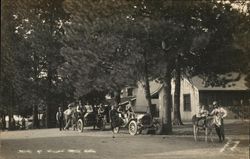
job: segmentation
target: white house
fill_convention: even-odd
[[[232,106],[235,108],[240,105],[249,105],[250,95],[250,89],[244,84],[246,83],[245,78],[247,76],[234,74],[230,75],[226,75],[230,78],[237,78],[237,80],[229,82],[225,86],[210,87],[212,86],[207,87],[202,79],[198,77],[194,77],[191,79],[185,79],[181,80],[180,105],[180,109],[181,117],[183,121],[191,120],[192,116],[198,112],[199,104],[203,104],[207,106],[211,105],[213,101],[217,101],[223,106],[228,108]],[[150,81],[150,89],[152,100],[153,111],[153,115],[156,117],[162,118],[163,109],[165,101],[165,93],[163,90],[163,85],[154,81]],[[145,97],[145,92],[142,83],[138,82],[138,87],[132,87],[126,88],[123,90],[122,99],[127,99],[129,94],[130,100],[132,99],[135,109],[138,107],[147,107],[147,101]],[[172,80],[172,88],[171,92],[172,96],[172,104],[174,104],[173,101],[174,88],[175,86]],[[123,100],[123,104],[126,104],[128,102],[125,100]],[[133,93],[127,93],[131,91]]]

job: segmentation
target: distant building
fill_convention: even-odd
[[[231,81],[222,86],[215,86],[213,87],[209,86],[205,86],[204,81],[200,78],[196,76],[191,79],[185,79],[181,80],[180,105],[180,111],[182,120],[191,120],[192,116],[198,111],[199,105],[200,103],[207,106],[211,105],[214,100],[218,101],[218,103],[224,107],[229,107],[233,106],[236,107],[242,105],[249,105],[250,95],[250,89],[244,84],[246,83],[245,78],[247,76],[234,73],[225,75],[225,80]],[[147,107],[147,101],[145,97],[145,93],[144,88],[142,83],[138,82],[138,87],[133,87],[123,88],[121,97],[123,101],[120,103],[125,105],[129,102],[127,101],[132,99],[134,107]],[[163,85],[154,81],[150,81],[150,89],[152,101],[153,111],[153,116],[157,117],[162,118],[163,114],[163,107],[165,104],[165,93],[163,90]],[[172,81],[172,88],[171,92],[172,96],[172,107],[174,101],[173,97],[174,91],[174,81]]]

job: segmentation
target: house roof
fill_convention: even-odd
[[[159,92],[163,86],[164,85],[155,81],[150,81],[149,85],[150,83],[150,90],[151,96],[152,96]]]
[[[213,86],[206,86],[206,84],[204,80],[200,77],[196,76],[190,79],[189,82],[195,86],[198,90],[203,91],[241,91],[250,90],[250,89],[248,86],[247,88],[245,77],[246,79],[246,75],[245,75],[238,73],[227,73],[229,74],[220,75],[219,77],[225,81],[228,81],[223,85]]]

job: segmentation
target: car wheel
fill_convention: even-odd
[[[84,123],[83,123],[82,119],[78,119],[77,124],[77,131],[79,132],[83,132],[84,127]]]
[[[132,120],[129,124],[129,125],[128,129],[129,127],[129,131],[130,135],[136,135],[138,130],[138,129],[136,121]]]
[[[104,119],[102,119],[102,123],[100,129],[102,131],[106,130],[105,129],[105,127],[106,123]]]

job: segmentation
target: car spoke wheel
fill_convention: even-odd
[[[79,132],[83,132],[84,126],[82,118],[81,120],[80,118],[77,122],[77,131]]]
[[[136,120],[135,122],[134,120],[130,122],[129,125],[129,131],[130,135],[136,135],[137,133],[138,128],[137,125]]]
[[[102,131],[106,130],[105,129],[105,127],[106,123],[104,119],[101,120],[102,123],[100,129]]]

